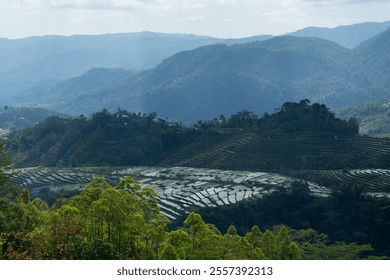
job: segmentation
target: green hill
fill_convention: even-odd
[[[362,98],[350,77],[349,66],[354,60],[348,50],[328,41],[317,39],[286,37],[280,37],[263,42],[232,46],[216,45],[179,53],[167,59],[155,68],[142,73],[116,87],[87,94],[72,101],[73,112],[84,113],[86,108],[99,110],[103,104],[109,110],[114,111],[119,106],[135,111],[150,112],[155,111],[161,116],[186,122],[193,122],[212,118],[218,114],[230,115],[240,110],[247,109],[261,114],[276,108],[286,100],[296,101],[308,97],[320,101],[327,100],[333,105],[357,102]],[[58,105],[54,103],[49,108],[60,111],[64,104]],[[69,108],[71,104],[65,104],[65,108]]]
[[[36,166],[117,166],[140,165],[189,166],[199,167],[238,170],[269,171],[286,173],[292,170],[348,169],[367,168],[388,168],[390,160],[390,141],[359,136],[358,126],[354,120],[345,121],[337,118],[325,106],[315,103],[311,105],[306,99],[298,103],[287,102],[281,107],[280,111],[260,118],[248,111],[242,111],[226,119],[222,116],[207,122],[199,122],[191,127],[186,127],[160,119],[154,114],[144,115],[131,113],[121,110],[114,114],[104,111],[95,114],[89,119],[82,116],[74,119],[67,119],[52,117],[37,125],[17,132],[10,136],[6,146],[14,155],[17,167]]]
[[[326,39],[337,43],[342,46],[349,48],[355,48],[356,46],[390,27],[390,21],[383,22],[369,22],[361,23],[350,25],[342,26],[338,26],[334,28],[308,27],[288,34],[288,35],[302,37],[314,37]]]
[[[322,36],[320,29],[307,29],[290,36],[275,37],[265,36],[229,40],[189,35],[149,33],[110,34],[98,36],[50,36],[0,41],[0,102],[10,105],[22,103],[31,106],[43,106],[48,109],[74,115],[87,115],[105,108],[113,112],[119,107],[132,111],[157,112],[160,116],[187,123],[210,119],[221,114],[228,115],[246,109],[261,114],[272,111],[285,101],[297,101],[307,98],[314,102],[325,103],[332,108],[355,105],[360,103],[389,97],[389,52],[389,29],[362,43],[362,40],[383,30],[388,22],[381,24],[365,24],[335,28],[326,32],[334,35]],[[115,73],[119,79],[115,81],[111,73],[102,73],[98,80],[90,79],[86,84],[85,79],[90,73],[82,74],[92,68],[108,68],[144,70],[136,75],[130,74],[126,77],[121,73]],[[312,37],[321,37],[336,41],[336,37],[353,38],[360,43],[355,49],[349,49],[327,40]]]
[[[35,125],[36,123],[44,121],[47,117],[52,116],[60,116],[64,117],[64,115],[56,113],[55,112],[40,108],[20,107],[13,107],[5,106],[2,108],[0,108],[0,127],[3,131],[11,129],[11,130],[20,129],[30,126]]]
[[[71,114],[80,115],[80,112],[73,110],[76,101],[75,100],[84,98],[83,96],[106,88],[109,89],[134,76],[137,72],[129,70],[110,68],[94,68],[81,75],[53,85],[37,86],[28,90],[24,91],[23,96],[18,98],[18,104],[30,104],[33,99],[35,107],[51,107],[51,104],[56,104],[56,108],[63,112],[65,111]],[[84,104],[86,111],[88,108],[88,104]]]
[[[124,176],[131,176],[139,180],[141,186],[150,186],[159,195],[156,199],[162,213],[172,221],[171,226],[178,226],[189,211],[200,211],[208,223],[213,222],[222,230],[231,224],[236,225],[238,230],[246,232],[254,221],[266,228],[281,224],[298,228],[321,230],[335,240],[372,244],[378,254],[388,257],[389,243],[385,237],[389,227],[388,223],[390,162],[390,140],[359,136],[356,120],[340,120],[324,105],[303,100],[298,103],[285,102],[277,112],[259,117],[250,111],[241,111],[228,118],[222,116],[187,127],[160,119],[154,114],[145,115],[119,110],[115,114],[104,111],[95,114],[91,117],[68,118],[52,117],[41,123],[10,135],[6,147],[15,159],[15,166],[24,168],[10,170],[13,174],[12,183],[31,190],[31,194],[52,203],[59,197],[76,195],[93,178],[104,177],[112,184]],[[65,203],[63,198],[55,204]]]
[[[375,91],[380,91],[386,94],[390,86],[390,27],[386,30],[359,45],[355,50],[357,54],[360,61],[361,65],[365,70],[372,84],[371,88]]]
[[[240,43],[241,39],[229,40],[185,34],[168,34],[147,32],[95,35],[53,36],[42,36],[17,39],[0,39],[0,102],[13,105],[18,103],[20,96],[24,96],[24,91],[37,87],[47,87],[67,79],[78,76],[92,68],[120,68],[138,70],[144,70],[155,66],[167,57],[181,51],[195,48],[201,46],[223,42],[229,44]],[[271,36],[257,36],[250,38],[244,38],[243,42],[266,39]]]
[[[333,108],[357,104],[370,100],[389,97],[387,66],[390,60],[386,54],[390,53],[390,44],[387,39],[388,32],[384,32],[354,50],[347,49],[327,40],[315,38],[277,37],[264,41],[233,45],[212,45],[178,53],[166,59],[156,67],[133,76],[110,87],[102,88],[76,95],[71,100],[46,104],[47,108],[77,115],[91,113],[105,108],[113,112],[119,107],[138,112],[156,112],[159,116],[187,123],[210,119],[221,114],[230,115],[241,110],[249,110],[261,115],[265,112],[271,112],[287,100],[296,102],[307,98],[315,102],[324,103]]]
[[[336,111],[337,115],[341,118],[353,118],[357,120],[359,124],[361,134],[366,135],[373,137],[390,137],[390,100],[387,99],[379,101],[365,103],[354,106],[348,106],[340,109]]]

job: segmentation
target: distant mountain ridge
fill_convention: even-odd
[[[386,39],[390,33],[389,28],[352,51],[328,40],[315,38],[286,36],[276,37],[268,40],[228,46],[221,44],[206,46],[178,53],[166,59],[156,67],[128,77],[116,84],[80,94],[70,95],[67,102],[46,104],[52,110],[75,115],[95,112],[105,108],[114,112],[118,107],[137,112],[156,112],[159,116],[185,122],[195,122],[201,119],[210,119],[221,114],[227,115],[245,109],[261,114],[272,111],[285,101],[296,101],[307,98],[314,102],[324,103],[333,108],[365,102],[369,100],[382,99],[390,96],[388,65],[390,59],[387,55],[390,51],[390,40]],[[36,97],[35,106],[41,106],[42,102]]]
[[[180,51],[189,50],[202,46],[221,43],[229,45],[246,43],[266,40],[272,38],[269,34],[238,39],[224,39],[186,34],[171,34],[148,32],[91,35],[56,36],[52,35],[11,40],[0,38],[0,102],[14,104],[18,97],[31,88],[51,86],[65,79],[78,76],[94,67],[119,68],[138,70],[143,70],[154,67],[164,59]],[[308,28],[289,34],[295,36],[306,36],[322,38],[334,41],[344,46],[355,45],[384,30],[390,22],[381,23],[365,23],[329,29],[319,28]],[[353,41],[345,44],[339,39]],[[348,36],[348,32],[352,32],[356,36]]]
[[[367,22],[344,26],[340,26],[333,28],[313,27],[309,27],[287,34],[288,35],[300,37],[314,37],[326,39],[337,43],[340,45],[351,49],[356,47],[356,46],[390,27],[390,21],[386,21],[384,22]]]
[[[112,34],[101,36],[89,36],[54,37],[61,45],[58,50],[50,37],[21,39],[22,45],[12,50],[22,58],[29,53],[28,49],[37,51],[40,56],[40,43],[48,56],[41,59],[46,62],[42,68],[35,60],[29,66],[4,72],[0,76],[0,102],[22,105],[39,106],[71,115],[88,114],[107,108],[113,112],[119,107],[136,112],[157,112],[160,116],[184,122],[195,122],[201,119],[209,119],[222,114],[228,115],[243,109],[251,110],[259,114],[272,111],[285,101],[296,101],[307,98],[315,102],[325,103],[332,108],[356,104],[370,100],[387,98],[389,94],[389,60],[390,47],[389,28],[351,50],[328,40],[310,37],[282,36],[269,39],[269,36],[225,40],[192,35],[143,33],[125,34]],[[100,60],[100,76],[98,80],[91,79],[88,72],[73,76],[71,80],[61,80],[77,68],[80,73],[82,67],[90,69],[97,56]],[[130,64],[145,67],[137,74],[133,71],[126,73],[128,67],[121,67],[131,60]],[[83,55],[87,50],[82,48],[88,39],[101,48],[89,50],[88,55]],[[67,44],[81,48],[67,52]],[[342,28],[362,29],[366,24]],[[118,50],[106,55],[110,47]],[[146,67],[160,60],[156,67]],[[17,46],[16,41],[4,40]],[[5,49],[0,40],[0,51]],[[103,67],[112,68],[104,73]],[[57,57],[54,52],[63,51]],[[165,56],[170,52],[176,52],[171,56]],[[67,40],[76,41],[71,44]],[[127,41],[130,36],[133,41]]]
[[[198,47],[222,42],[228,44],[241,43],[241,39],[221,39],[204,36],[199,36],[187,34],[171,34],[147,32],[130,33],[97,35],[51,36],[32,37],[12,40],[4,39],[0,40],[0,97],[0,102],[8,102],[13,96],[13,100],[24,91],[36,86],[47,86],[64,79],[78,76],[94,67],[121,68],[136,70],[142,70],[154,67],[165,58],[183,50],[193,49]],[[242,39],[243,42],[268,39],[272,36],[265,35]]]
[[[135,75],[137,72],[130,70],[126,70],[118,68],[92,68],[92,69],[77,77],[72,78],[53,85],[45,86],[37,86],[24,92],[22,96],[18,98],[18,104],[22,105],[27,105],[31,103],[31,100],[35,100],[40,102],[40,107],[51,106],[51,104],[56,104],[60,106],[65,103],[72,102],[74,96],[79,96],[86,95],[102,88],[109,88]]]

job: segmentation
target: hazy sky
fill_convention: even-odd
[[[332,27],[368,21],[380,22],[390,20],[390,0],[331,0],[327,1],[317,0],[169,0],[0,0],[0,37],[15,38],[51,34],[65,35],[80,34],[95,34],[146,31],[173,33],[189,33],[216,37],[233,38],[265,34],[277,35],[310,26]]]

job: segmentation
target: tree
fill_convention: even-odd
[[[221,245],[223,252],[223,259],[230,259],[228,260],[237,259],[253,259],[253,248],[245,238],[238,235],[235,226],[230,226],[227,231],[227,232],[223,237],[223,241]]]
[[[11,196],[15,194],[15,188],[9,186],[8,184],[11,177],[12,176],[8,173],[6,171],[11,163],[11,160],[9,155],[4,149],[4,143],[0,142],[0,197],[3,196]]]
[[[192,242],[191,238],[188,233],[180,229],[177,230],[169,232],[166,236],[166,241],[162,244],[163,248],[165,248],[166,244],[173,246],[178,257],[178,259],[188,259],[191,253],[192,247]]]
[[[76,252],[81,258],[96,259],[99,255],[105,258],[116,258],[125,259],[129,258],[138,259],[143,259],[156,258],[158,255],[158,249],[163,239],[166,228],[166,218],[160,213],[156,200],[156,194],[151,188],[141,188],[139,184],[133,179],[129,177],[125,177],[113,188],[104,178],[96,178],[89,184],[85,188],[80,194],[73,197],[68,204],[63,205],[58,211],[59,213],[71,211],[72,215],[70,219],[60,215],[58,218],[59,223],[56,225],[77,221],[80,231],[76,233],[80,236],[79,252]]]
[[[49,242],[50,238],[48,233],[49,219],[48,206],[40,199],[36,199],[30,202],[30,193],[26,188],[16,197],[14,201],[10,201],[6,204],[9,208],[5,210],[6,220],[10,218],[16,218],[15,222],[3,224],[0,218],[1,226],[6,230],[2,232],[3,254],[5,259],[44,259],[48,258],[50,250]]]
[[[220,258],[221,254],[220,250],[219,250],[221,243],[222,236],[218,235],[215,231],[211,230],[209,226],[205,223],[200,215],[196,213],[191,212],[183,223],[184,227],[183,229],[188,233],[191,239],[192,246],[191,255],[191,259],[216,259]],[[211,251],[210,248],[215,248]]]
[[[277,259],[277,250],[275,237],[270,230],[266,230],[262,237],[260,245],[260,248],[264,254],[266,258],[273,260],[273,259]]]
[[[251,245],[255,248],[260,248],[261,246],[261,240],[263,235],[258,226],[256,225],[252,227],[251,232],[248,232],[245,237]]]
[[[237,230],[235,226],[234,225],[230,225],[228,229],[227,230],[226,234],[233,235],[233,236],[238,235],[237,232]]]
[[[276,237],[277,246],[276,244],[277,252],[277,259],[285,260],[288,259],[298,259],[299,257],[299,250],[297,245],[293,242],[292,242],[287,229],[284,225],[279,230]]]
[[[7,250],[11,237],[10,233],[14,231],[19,230],[20,226],[20,221],[23,217],[24,212],[21,204],[15,202],[13,199],[17,192],[18,188],[13,186],[9,185],[9,181],[11,177],[11,175],[7,170],[11,162],[10,156],[4,149],[4,143],[0,142],[0,244],[0,257],[2,257],[3,253]]]
[[[183,223],[184,227],[188,233],[191,237],[192,241],[192,248],[194,251],[197,247],[201,245],[201,241],[207,234],[209,230],[206,224],[203,220],[201,216],[197,213],[191,212]]]
[[[50,229],[52,237],[53,249],[53,258],[58,259],[74,259],[76,254],[76,250],[81,250],[81,245],[84,240],[85,236],[84,231],[84,226],[82,218],[80,211],[77,207],[69,205],[64,205],[51,216]]]
[[[163,260],[179,260],[179,257],[174,247],[170,244],[165,244],[160,254],[160,259]]]

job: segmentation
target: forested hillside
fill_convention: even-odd
[[[78,76],[92,68],[100,67],[111,68],[122,68],[134,70],[144,70],[155,66],[167,57],[184,50],[189,50],[201,46],[223,42],[227,44],[239,43],[241,40],[227,40],[209,37],[184,34],[170,34],[147,32],[94,35],[48,36],[34,37],[10,40],[5,38],[0,40],[0,93],[0,102],[15,106],[19,101],[20,97],[25,96],[25,92],[39,88],[43,91],[47,87],[52,87],[63,80]],[[271,36],[258,36],[244,39],[243,42],[267,39]]]
[[[390,42],[390,28],[385,31],[364,42],[357,47],[355,51],[360,62],[362,67],[364,67],[369,78],[369,80],[372,84],[372,90],[387,93],[386,97],[388,97],[388,93],[387,91],[390,87]]]
[[[37,108],[46,107],[50,104],[58,104],[58,107],[62,107],[61,111],[66,111],[70,114],[81,115],[73,109],[75,107],[75,99],[83,100],[84,96],[87,96],[92,93],[104,89],[110,89],[120,86],[122,82],[132,78],[137,73],[136,71],[113,68],[94,68],[78,76],[53,85],[37,86],[24,91],[22,96],[18,97],[18,104],[24,105],[27,104],[31,104],[31,99]],[[90,111],[90,105],[84,103],[86,112]],[[103,107],[98,109],[103,109]]]
[[[357,120],[359,124],[360,130],[361,135],[368,135],[372,137],[390,137],[390,101],[387,99],[383,100],[363,103],[355,106],[349,106],[336,110],[337,114],[340,118],[353,118]]]
[[[355,120],[340,120],[324,105],[302,100],[298,103],[285,102],[277,112],[260,117],[249,111],[241,111],[229,117],[220,116],[209,121],[201,121],[190,127],[158,118],[156,114],[137,114],[118,109],[116,113],[102,111],[87,118],[83,116],[76,118],[49,117],[46,121],[11,134],[6,144],[16,166],[32,166],[43,165],[57,167],[52,169],[30,168],[1,172],[0,226],[3,233],[0,237],[1,249],[0,258],[7,259],[345,259],[388,258],[390,245],[385,235],[388,231],[389,187],[388,183],[389,171],[390,141],[359,136],[359,128]],[[158,165],[164,167],[118,168],[112,166]],[[176,166],[200,166],[204,169],[170,168]],[[130,177],[122,177],[129,173],[142,179],[140,184]],[[2,157],[3,167],[8,165],[8,157]],[[29,189],[16,190],[15,184]],[[93,179],[100,172],[105,178]],[[253,170],[253,172],[227,171],[232,170]],[[58,168],[63,166],[77,166],[77,168]],[[88,165],[102,168],[81,168]],[[207,167],[225,170],[206,170]]]
[[[221,114],[230,115],[242,110],[249,110],[261,115],[265,112],[271,112],[285,101],[297,101],[308,98],[314,102],[325,103],[332,108],[357,104],[370,100],[370,101],[390,96],[388,83],[389,79],[388,67],[390,42],[387,38],[390,30],[381,33],[352,50],[323,39],[313,38],[301,38],[289,36],[276,37],[269,40],[229,46],[220,44],[202,47],[197,49],[178,53],[166,59],[154,68],[137,74],[108,87],[99,87],[91,91],[79,91],[77,84],[64,99],[61,95],[61,89],[53,88],[52,96],[56,98],[43,104],[46,108],[75,115],[86,114],[98,111],[104,107],[114,113],[119,106],[135,112],[156,112],[160,117],[187,123],[210,119]],[[37,106],[44,106],[38,97],[37,99],[28,101]]]
[[[316,103],[311,105],[308,100],[303,100],[299,103],[286,102],[278,112],[260,118],[250,111],[242,111],[226,119],[224,115],[207,122],[199,122],[193,126],[189,127],[159,119],[155,114],[143,115],[120,110],[112,114],[105,110],[95,114],[89,119],[83,116],[72,118],[51,117],[35,126],[17,132],[9,136],[7,147],[14,155],[16,166],[99,166],[110,165],[119,166],[132,165],[175,164],[215,168],[278,170],[282,168],[292,169],[301,168],[303,163],[310,167],[329,165],[354,167],[369,166],[371,162],[367,159],[366,146],[359,146],[358,126],[353,119],[346,121],[338,119],[325,106]],[[382,154],[378,154],[375,160],[375,166],[383,166]],[[286,157],[281,151],[283,147],[297,156]],[[340,154],[350,153],[350,158],[341,157]],[[289,148],[294,145],[301,146],[301,150]],[[218,164],[213,160],[226,159]],[[232,154],[226,154],[225,150],[232,150]],[[259,158],[262,153],[269,154]]]
[[[39,122],[44,121],[47,117],[52,116],[60,116],[65,117],[64,115],[53,112],[46,109],[41,108],[19,107],[11,107],[6,105],[2,108],[0,108],[0,128],[5,131],[6,130],[16,130],[30,126],[34,125]]]
[[[337,43],[340,45],[351,49],[357,46],[361,43],[383,31],[390,27],[390,20],[385,22],[368,22],[342,26],[338,26],[334,28],[308,27],[288,34],[289,35],[301,37],[314,37],[326,39]]]

